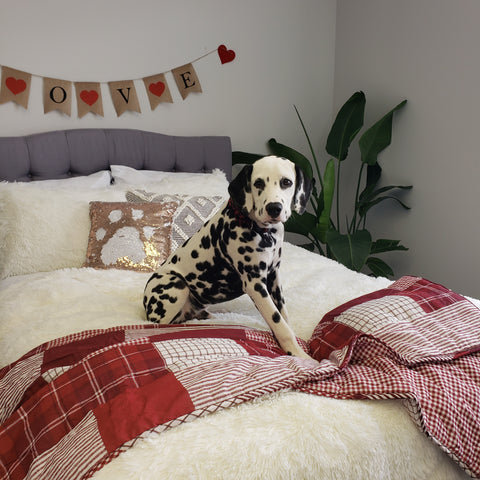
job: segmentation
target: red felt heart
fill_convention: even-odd
[[[84,90],[80,92],[80,97],[83,101],[84,102],[90,106],[92,106],[98,99],[99,95],[97,91],[93,90],[90,91]]]
[[[155,83],[151,83],[149,86],[149,91],[153,94],[159,97],[164,93],[165,89],[165,85],[163,82],[159,81]]]
[[[24,91],[27,87],[27,86],[26,82],[22,79],[17,79],[13,77],[8,77],[5,82],[6,85],[9,90],[15,95],[16,95]]]
[[[220,45],[218,48],[218,54],[220,58],[222,64],[228,63],[234,60],[235,58],[235,52],[232,50],[226,49],[228,48],[224,45]]]

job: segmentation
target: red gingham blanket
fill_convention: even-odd
[[[404,277],[388,288],[351,301],[327,314],[304,346],[319,363],[285,355],[270,333],[237,326],[167,326],[141,325],[78,333],[42,345],[0,371],[0,476],[5,479],[42,478],[68,479],[87,478],[113,458],[132,446],[141,435],[152,430],[159,432],[207,414],[272,392],[291,389],[339,398],[403,398],[414,419],[423,430],[472,477],[480,477],[480,312],[471,302],[443,287],[416,277]]]

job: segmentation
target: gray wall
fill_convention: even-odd
[[[336,57],[334,111],[356,90],[363,90],[367,97],[367,120],[374,121],[405,97],[409,103],[395,119],[392,146],[381,155],[380,162],[384,170],[384,184],[414,184],[414,190],[403,198],[413,207],[407,214],[391,205],[380,210],[370,226],[379,236],[400,239],[410,248],[410,252],[394,254],[391,258],[396,275],[408,273],[421,275],[465,294],[480,297],[479,269],[480,205],[478,184],[480,177],[479,139],[480,135],[480,63],[479,59],[480,39],[480,2],[474,0],[337,0]]]

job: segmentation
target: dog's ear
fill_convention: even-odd
[[[306,208],[313,186],[313,180],[311,180],[305,175],[303,171],[299,166],[295,165],[296,179],[295,191],[293,203],[293,207],[296,212],[300,214],[303,214]]]
[[[245,165],[235,178],[229,183],[228,191],[232,200],[236,207],[248,214],[253,208],[253,198],[251,192],[251,177],[253,169],[253,165]]]

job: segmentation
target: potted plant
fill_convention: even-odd
[[[367,216],[373,207],[386,200],[392,200],[405,209],[410,209],[397,196],[393,195],[394,191],[412,189],[411,185],[405,186],[399,185],[379,186],[382,170],[378,162],[378,154],[391,144],[393,114],[407,104],[405,99],[364,132],[359,138],[360,160],[352,216],[343,224],[340,219],[341,183],[341,170],[351,145],[363,127],[366,99],[363,92],[356,92],[347,101],[338,112],[327,139],[326,150],[330,157],[322,170],[299,112],[295,109],[308,143],[312,159],[310,160],[295,149],[279,143],[272,137],[268,142],[269,149],[272,154],[287,158],[300,166],[311,179],[317,178],[319,182],[319,190],[315,184],[311,196],[311,208],[302,215],[293,212],[285,226],[286,230],[306,237],[309,242],[301,246],[338,261],[351,269],[359,271],[365,267],[375,276],[393,276],[393,271],[389,265],[376,255],[390,251],[403,251],[408,250],[399,240],[381,239],[374,240],[366,227]],[[233,155],[233,164],[252,163],[263,155],[235,151]]]

